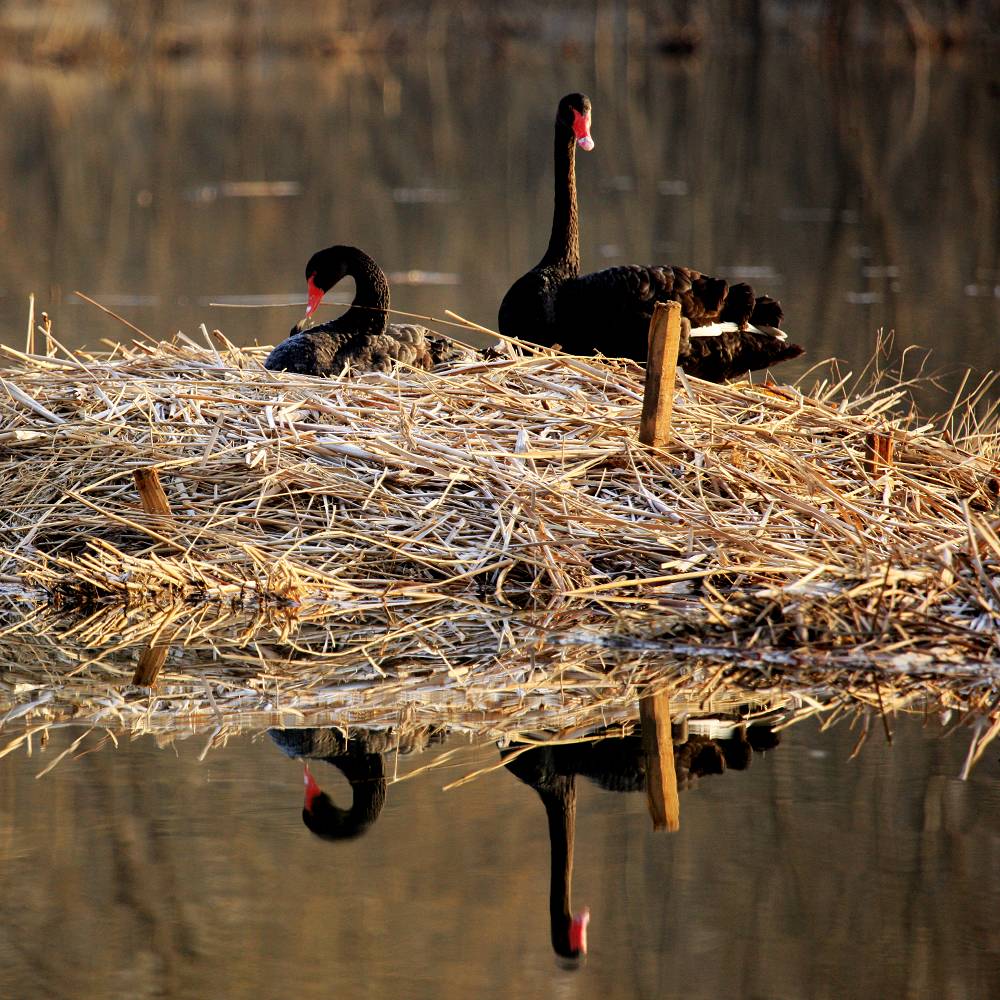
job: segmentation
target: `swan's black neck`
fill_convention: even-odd
[[[355,838],[365,832],[378,818],[385,804],[387,787],[382,755],[343,756],[328,760],[343,773],[351,785],[352,801],[349,809],[338,807],[327,793],[322,793],[314,800],[312,809],[303,809],[303,821],[312,832],[327,839],[338,840]]]
[[[577,957],[570,944],[570,929],[572,921],[571,904],[571,893],[574,847],[576,804],[575,778],[571,775],[558,778],[543,790],[537,789],[545,807],[548,821],[551,855],[550,884],[550,918],[552,945],[555,952],[562,957]]]
[[[579,231],[575,169],[575,156],[576,140],[573,132],[557,119],[555,127],[554,154],[554,206],[552,230],[547,251],[537,267],[558,267],[572,277],[578,276],[580,270]]]
[[[352,276],[355,282],[356,292],[350,308],[335,320],[322,326],[323,332],[336,333],[369,334],[376,335],[384,333],[388,324],[388,312],[390,301],[389,288],[386,276],[372,258],[362,252],[348,248],[354,251],[346,254],[344,259],[345,275]]]

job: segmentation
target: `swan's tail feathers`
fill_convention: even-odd
[[[732,322],[724,322],[691,328],[690,333],[691,338],[706,337],[717,337],[727,333],[746,332],[772,336],[781,342],[787,340],[787,333],[774,326],[768,325],[758,325],[748,324],[741,332],[739,324]]]

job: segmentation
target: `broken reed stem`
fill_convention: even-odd
[[[678,831],[680,824],[680,810],[674,756],[669,697],[664,691],[654,695],[639,698],[639,707],[642,735],[642,741],[646,764],[647,800],[654,830]]]
[[[35,340],[35,296],[32,292],[29,296],[29,312],[25,351],[29,355],[34,354]]]
[[[639,440],[643,443],[655,447],[662,447],[669,442],[677,361],[679,350],[681,327],[681,307],[678,302],[656,302],[650,323],[648,337],[648,355],[643,403],[640,420]]]

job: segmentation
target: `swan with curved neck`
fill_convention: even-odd
[[[538,264],[514,283],[504,297],[499,310],[499,332],[546,346],[558,344],[569,353],[588,354],[598,351],[608,356],[646,360],[648,327],[655,302],[673,299],[681,303],[683,324],[679,363],[690,374],[717,382],[799,356],[803,349],[787,342],[778,328],[782,318],[780,303],[766,296],[758,297],[747,283],[732,285],[686,267],[623,265],[580,276],[579,227],[575,166],[577,146],[587,152],[595,147],[590,131],[592,112],[590,98],[578,93],[565,96],[558,105],[554,133],[554,168],[555,190],[552,228],[548,248]]]
[[[587,929],[591,913],[587,907],[573,915],[571,904],[576,816],[576,793],[575,772],[560,770],[559,748],[541,747],[513,755],[504,766],[523,782],[533,788],[543,803],[547,817],[550,845],[550,880],[549,903],[551,943],[556,955],[571,961],[577,961],[587,953]]]
[[[410,324],[388,324],[390,298],[388,280],[378,264],[365,252],[353,246],[335,245],[313,254],[306,267],[308,302],[305,318],[293,328],[289,337],[273,349],[265,361],[266,369],[325,377],[338,376],[347,366],[360,371],[389,371],[396,362],[426,370],[454,355],[462,355],[462,347],[422,326]],[[335,320],[318,326],[307,326],[325,294],[348,275],[355,281],[355,297],[349,309]]]

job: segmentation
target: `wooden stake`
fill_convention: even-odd
[[[647,800],[654,830],[678,831],[680,824],[680,814],[670,717],[669,698],[664,692],[656,695],[640,698],[639,704],[643,746],[646,763]]]
[[[161,485],[157,469],[153,467],[135,470],[134,478],[143,508],[147,513],[169,517],[171,516],[171,511],[167,497]]]
[[[146,647],[141,654],[131,683],[138,686],[151,687],[155,684],[158,674],[166,659],[169,649],[168,645],[153,644]]]
[[[678,302],[655,303],[648,335],[648,355],[642,412],[640,422],[639,439],[642,443],[656,447],[663,447],[669,440],[677,360],[679,349],[681,326],[681,307]]]
[[[864,467],[868,475],[873,477],[877,475],[882,467],[889,468],[893,467],[894,441],[891,430],[882,432],[871,432],[866,437]]]

